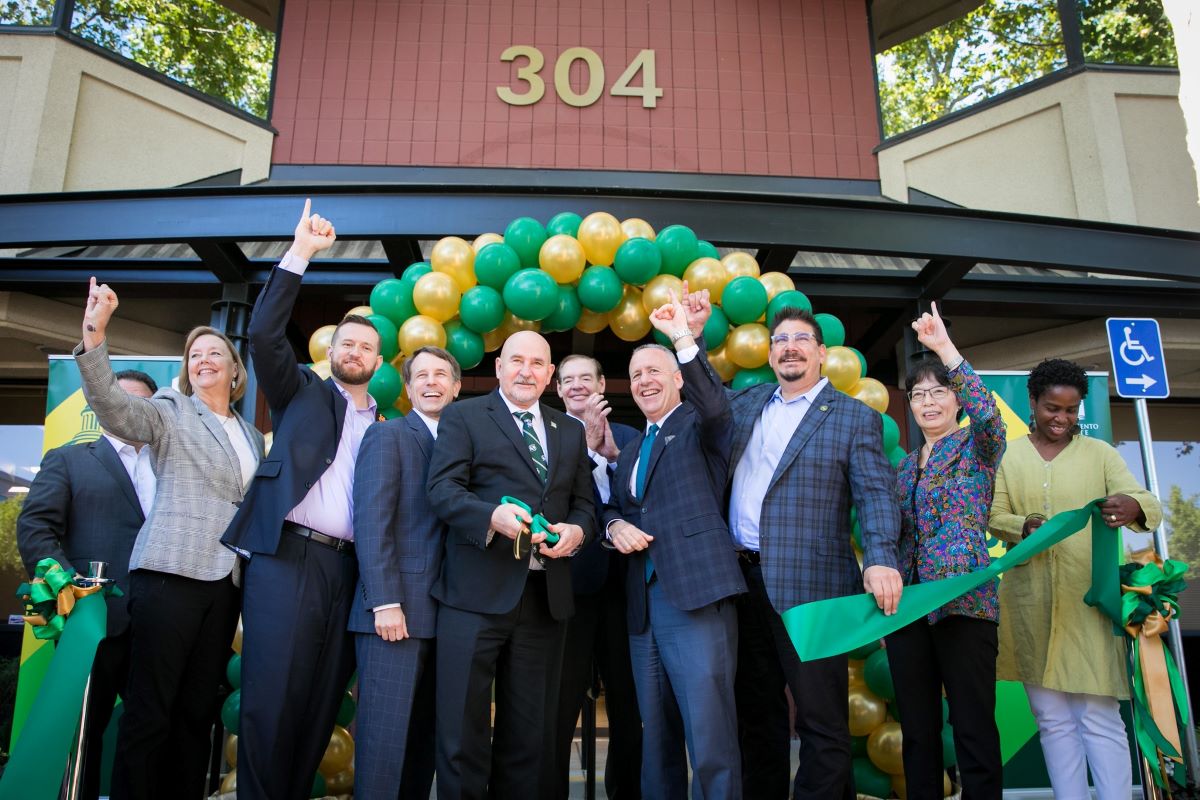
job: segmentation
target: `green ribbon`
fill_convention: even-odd
[[[501,504],[510,504],[515,505],[521,508],[531,515],[531,520],[530,528],[531,534],[543,533],[547,536],[545,541],[552,545],[556,544],[559,540],[559,535],[549,530],[550,523],[540,514],[533,514],[531,506],[518,499],[511,496],[505,496],[501,498]]]
[[[98,592],[80,598],[65,621],[53,658],[35,699],[30,715],[13,750],[0,782],[0,800],[54,800],[58,798],[79,722],[84,691],[98,645],[105,636],[107,610],[103,592]]]
[[[58,596],[61,591],[71,585],[75,576],[75,571],[70,568],[63,569],[53,558],[44,558],[35,567],[35,580],[21,584],[17,591],[17,596],[23,599],[26,607],[25,617],[39,616],[46,620],[45,624],[37,624],[31,623],[34,637],[43,640],[57,640],[61,635],[67,618],[58,613]]]
[[[785,611],[781,617],[800,659],[806,661],[838,655],[876,641],[919,619],[1010,569],[1041,553],[1085,527],[1090,519],[1094,531],[1106,531],[1099,508],[1102,498],[1077,509],[1056,514],[1001,557],[993,560],[988,566],[973,572],[936,581],[905,586],[896,613],[890,616],[883,615],[871,593],[842,597],[802,604]],[[1117,622],[1121,617],[1121,600],[1118,571],[1112,567],[1118,563],[1118,538],[1115,534],[1093,536],[1092,586],[1084,599]]]

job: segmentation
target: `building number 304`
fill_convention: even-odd
[[[554,68],[554,89],[561,101],[574,107],[584,107],[594,104],[602,95],[605,83],[605,69],[600,57],[592,48],[573,47],[565,50],[559,55]],[[540,73],[545,63],[545,57],[539,48],[523,45],[514,45],[503,51],[499,60],[510,63],[523,56],[528,62],[517,67],[516,80],[525,83],[524,92],[506,86],[495,87],[499,98],[507,104],[521,106],[537,103],[545,94],[545,83]],[[643,49],[633,59],[609,90],[609,94],[615,96],[641,97],[643,108],[654,108],[664,91],[656,85],[655,50]],[[584,62],[587,87],[581,92],[576,92],[570,81],[570,69],[576,60]],[[641,86],[631,85],[640,71]]]

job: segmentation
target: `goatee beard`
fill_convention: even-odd
[[[337,363],[331,363],[331,374],[337,381],[345,385],[355,386],[368,384],[375,370],[369,370],[365,367],[360,368],[357,372],[349,372],[343,369],[341,365]]]

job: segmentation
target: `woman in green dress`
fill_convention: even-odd
[[[1125,668],[1125,645],[1108,618],[1081,599],[1090,587],[1092,536],[1115,536],[1122,525],[1141,532],[1156,527],[1161,521],[1161,503],[1137,483],[1117,451],[1104,441],[1079,435],[1079,409],[1088,389],[1085,371],[1070,361],[1055,359],[1042,362],[1030,374],[1028,385],[1032,414],[1029,436],[1010,442],[998,472],[988,527],[997,537],[1017,543],[1053,515],[1082,506],[1099,496],[1105,498],[1101,509],[1107,530],[1085,529],[1006,573],[1001,580],[998,679],[1022,681],[1029,697],[1056,800],[1082,800],[1089,797],[1087,775],[1090,766],[1099,800],[1128,799],[1132,782],[1131,759],[1117,700],[1130,697]]]

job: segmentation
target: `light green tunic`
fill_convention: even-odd
[[[1123,638],[1113,635],[1113,622],[1082,601],[1091,583],[1092,532],[1089,527],[1003,575],[1000,586],[1000,609],[998,679],[1024,682],[1060,691],[1129,698]],[[1091,500],[1115,494],[1126,494],[1139,503],[1146,516],[1147,528],[1131,524],[1136,531],[1157,528],[1162,517],[1160,502],[1138,484],[1115,448],[1099,440],[1078,435],[1052,462],[1045,462],[1027,437],[1010,441],[998,473],[988,529],[1006,541],[1019,542],[1025,517],[1035,512],[1048,516],[1080,507]],[[1096,536],[1116,535],[1115,531],[1104,527]]]

